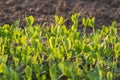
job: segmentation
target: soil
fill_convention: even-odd
[[[100,28],[103,24],[109,26],[113,20],[117,21],[118,24],[116,25],[119,26],[120,24],[120,4],[119,6],[120,0],[0,0],[0,25],[4,25],[2,24],[7,23],[12,24],[15,20],[22,19],[22,22],[25,16],[32,15],[35,17],[35,22],[37,23],[45,26],[50,25],[54,23],[54,15],[64,16],[64,17],[69,19],[66,21],[66,25],[69,26],[70,26],[71,22],[70,20],[70,16],[74,13],[80,12],[80,18],[79,23],[81,23],[81,18],[84,17],[94,17],[96,18],[95,25],[96,28]],[[20,26],[24,26],[23,24]]]

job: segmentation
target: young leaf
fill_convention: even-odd
[[[13,60],[15,64],[15,66],[18,66],[19,60],[19,58],[15,57],[13,57]]]
[[[114,50],[115,52],[115,58],[118,58],[120,56],[119,52],[120,54],[120,43],[116,43],[115,46]]]
[[[72,15],[71,18],[71,19],[74,24],[77,20],[78,22],[79,15],[81,14],[78,13],[76,13]]]
[[[27,26],[32,26],[34,22],[34,17],[32,16],[28,16],[30,17],[26,17]]]
[[[63,37],[67,32],[67,29],[65,25],[61,26],[60,32]]]
[[[112,72],[108,71],[110,72],[107,72],[107,80],[113,80],[113,76]]]
[[[64,20],[62,16],[61,16],[58,23],[60,26],[62,24]]]
[[[60,69],[65,76],[70,76],[71,75],[70,70],[70,68],[69,68],[67,63],[65,62],[60,62],[58,65]]]
[[[59,20],[59,18],[56,14],[55,16],[55,20],[58,24]]]
[[[69,38],[66,38],[65,41],[65,46],[67,50],[70,50],[71,48],[71,42]]]
[[[0,65],[0,74],[3,73],[5,65],[6,64],[2,63]]]
[[[88,18],[88,26],[89,26],[93,28],[94,26],[94,22],[95,18],[93,17],[92,19]]]
[[[49,42],[51,48],[55,48],[55,38],[54,37],[50,37]]]
[[[107,34],[108,32],[108,28],[106,26],[102,26],[102,33],[103,33]]]
[[[26,43],[26,36],[24,34],[21,38],[21,42],[24,46]]]
[[[82,18],[82,23],[85,28],[87,25],[87,20],[84,18]]]
[[[73,14],[71,17],[72,22],[75,22],[75,19],[73,18],[75,18]]]
[[[57,67],[54,63],[51,67],[50,65],[49,71],[49,75],[50,73],[51,80],[56,80],[57,72]]]
[[[56,35],[57,33],[57,26],[51,26],[51,32]]]

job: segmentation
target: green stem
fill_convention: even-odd
[[[59,35],[59,29],[60,27],[57,23],[56,28],[57,26],[57,32],[55,42],[55,48],[57,45],[57,39]]]
[[[63,45],[66,55],[68,53],[66,48],[65,45],[65,44],[63,40],[63,36],[62,38],[61,36]]]
[[[95,35],[95,28],[93,26],[93,32]]]

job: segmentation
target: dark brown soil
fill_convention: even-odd
[[[80,19],[83,17],[91,17],[95,16],[96,18],[96,23],[95,21],[96,28],[102,27],[100,26],[103,25],[110,25],[113,20],[115,20],[119,23],[116,25],[120,25],[120,4],[119,6],[120,0],[118,0],[118,2],[115,0],[0,0],[0,25],[3,25],[4,23],[8,23],[10,24],[14,22],[14,21],[18,19],[23,19],[25,16],[32,15],[36,18],[35,19],[36,23],[38,23],[45,26],[45,25],[49,25],[53,23],[54,22],[54,18],[53,20],[55,14],[57,15],[64,16],[66,18],[70,18],[71,14],[78,12],[81,12]],[[69,24],[71,24],[70,20],[66,21],[66,23],[69,27]],[[79,22],[81,23],[81,19]]]

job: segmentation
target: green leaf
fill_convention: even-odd
[[[2,44],[3,40],[2,36],[1,38],[0,36],[0,46]]]
[[[60,32],[62,36],[65,36],[67,32],[67,29],[65,25],[63,25],[62,27],[61,25]]]
[[[72,15],[71,18],[72,22],[75,22],[74,15]]]
[[[120,54],[120,43],[116,43],[114,48],[115,54],[115,58],[118,58],[120,56],[119,52]]]
[[[26,43],[26,36],[24,34],[21,38],[21,42],[24,46]]]
[[[71,76],[70,69],[70,68],[66,62],[60,62],[58,65],[60,69],[65,76]]]
[[[73,24],[71,28],[73,32],[76,32],[78,28],[78,22],[77,22],[73,23]]]
[[[32,50],[31,52],[31,47],[30,46],[26,46],[27,49],[27,53],[28,55],[31,54]]]
[[[93,28],[94,26],[94,22],[95,18],[93,17],[92,19],[88,18],[88,26],[89,26]]]
[[[33,48],[38,49],[39,41],[39,39],[34,39],[33,37],[31,44],[32,42],[32,47],[35,47]]]
[[[103,33],[107,34],[108,32],[108,28],[106,26],[102,26],[102,33]]]
[[[98,73],[96,71],[92,70],[90,70],[87,76],[88,76],[90,80],[94,80],[96,77],[96,80],[100,80],[98,78]]]
[[[38,63],[37,56],[35,54],[32,58],[32,64],[37,65]]]
[[[27,24],[26,22],[27,26],[32,26],[34,22],[34,17],[32,16],[28,16],[30,17],[26,17],[26,20]]]
[[[8,58],[8,55],[2,55],[4,56],[0,56],[0,63],[6,63]]]
[[[110,30],[110,35],[115,36],[116,36],[117,33],[116,22],[113,22],[110,27],[109,32]]]
[[[2,63],[0,65],[0,73],[3,73],[5,65],[6,64]]]
[[[55,48],[55,38],[54,37],[50,37],[49,42],[51,48]]]
[[[55,20],[58,25],[60,25],[64,22],[64,18],[61,16],[62,17],[58,17],[56,14],[55,16]]]
[[[97,59],[93,57],[92,60],[92,64],[95,64],[96,60]]]
[[[81,14],[78,13],[76,13],[72,15],[71,18],[71,19],[74,24],[77,20],[78,22],[79,15]]]
[[[113,76],[112,72],[108,71],[107,74],[107,80],[113,80]]]
[[[120,43],[116,43],[115,46],[115,51],[120,52]]]
[[[31,67],[27,65],[25,69],[25,73],[26,73],[27,80],[32,80],[32,68]]]
[[[115,28],[116,26],[116,21],[113,21],[111,25],[112,28]]]
[[[51,80],[56,80],[57,72],[57,68],[56,64],[52,64],[54,65],[50,66],[49,71],[49,75],[50,73]]]
[[[117,33],[117,28],[110,27],[110,34],[111,36],[115,36]]]
[[[51,31],[55,36],[57,33],[57,26],[51,26]]]
[[[19,62],[19,58],[15,57],[13,57],[13,60],[15,64],[15,66],[18,66]]]
[[[88,23],[86,19],[84,18],[82,18],[82,23],[84,27],[87,27],[87,23]]]
[[[56,14],[55,16],[55,20],[58,24],[59,20],[59,18]]]
[[[65,46],[67,50],[70,50],[71,48],[71,42],[69,38],[66,38],[65,41]]]
[[[47,80],[46,77],[45,73],[43,76],[42,74],[41,80]]]
[[[91,20],[94,25],[95,19],[95,18],[94,16]]]
[[[57,53],[53,53],[57,55],[55,56],[60,60],[65,56],[60,52],[62,52],[61,48],[57,48],[56,52],[57,50]]]
[[[60,26],[64,21],[63,17],[61,16],[58,23]]]

